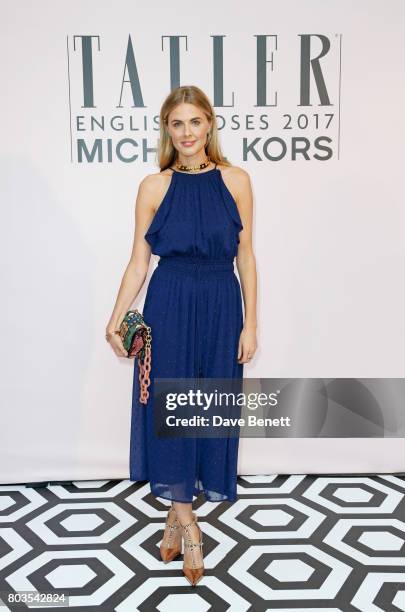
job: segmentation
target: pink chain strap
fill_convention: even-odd
[[[151,369],[151,328],[147,326],[147,331],[145,335],[146,336],[145,353],[143,360],[139,359],[139,371],[140,393],[140,403],[146,404],[149,397],[149,393],[148,388],[150,385],[150,376],[149,376]]]

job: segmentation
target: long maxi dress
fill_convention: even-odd
[[[130,481],[149,481],[152,495],[173,501],[192,502],[194,497],[204,492],[206,500],[216,502],[226,500],[231,502],[237,499],[237,466],[239,437],[197,438],[169,438],[157,437],[154,432],[153,405],[153,378],[243,378],[243,365],[237,362],[238,343],[243,324],[242,300],[240,283],[234,271],[234,259],[237,253],[240,232],[243,228],[235,200],[224,182],[221,171],[215,166],[212,170],[191,174],[173,169],[168,189],[145,235],[153,253],[161,257],[150,279],[144,303],[143,316],[152,331],[152,360],[148,401],[146,405],[139,402],[138,360],[134,359],[130,448]]]

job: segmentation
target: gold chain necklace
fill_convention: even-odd
[[[176,159],[175,164],[176,166],[179,170],[187,172],[195,172],[201,170],[209,165],[211,160],[209,156],[207,156],[206,161],[197,166],[187,166],[183,164],[180,164]]]

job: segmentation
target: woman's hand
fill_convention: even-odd
[[[108,341],[116,355],[119,357],[123,356],[128,358],[128,353],[125,348],[121,339],[120,335],[108,330],[106,332],[106,340]]]
[[[256,327],[244,326],[240,335],[238,350],[238,363],[248,363],[252,359],[257,348],[256,331]]]

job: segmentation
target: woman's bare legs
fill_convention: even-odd
[[[183,525],[187,524],[193,520],[192,513],[192,503],[172,502],[175,510],[176,510],[177,518]]]

